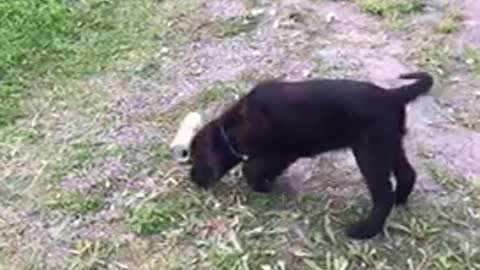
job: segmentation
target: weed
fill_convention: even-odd
[[[190,207],[191,207],[189,203],[185,201],[175,200],[165,200],[161,202],[151,201],[143,202],[129,210],[126,218],[126,222],[130,229],[137,234],[140,235],[165,234],[176,229],[181,229],[187,219],[188,214],[194,214],[194,212],[188,212]]]
[[[402,30],[406,28],[406,24],[404,18],[403,18],[397,13],[395,13],[385,17],[384,22],[387,28],[388,27],[390,29],[394,31],[398,31]]]
[[[98,211],[102,209],[105,203],[98,197],[93,196],[89,195],[77,194],[71,194],[69,195],[65,195],[57,201],[53,202],[49,205],[51,209],[61,210],[71,214],[78,215],[85,215],[89,213],[93,213]]]
[[[107,240],[98,240],[80,239],[73,243],[71,252],[76,256],[76,262],[70,265],[68,269],[82,270],[93,269],[104,269],[108,267],[108,259],[115,253],[116,249],[113,243]]]
[[[427,170],[431,177],[436,181],[447,189],[452,191],[456,191],[463,194],[468,194],[474,188],[469,184],[468,180],[463,177],[456,175],[454,175],[447,170],[442,168],[438,165],[432,162],[428,162],[426,165]]]
[[[215,21],[210,24],[209,31],[215,36],[221,38],[231,37],[234,36],[252,31],[257,26],[259,19],[258,17],[248,15],[244,16],[235,17],[220,21]]]
[[[454,116],[455,119],[457,123],[458,123],[462,126],[469,129],[476,130],[480,129],[480,115],[463,111],[463,112],[459,110],[456,110]]]
[[[258,194],[252,193],[254,194],[247,194],[245,202],[246,205],[253,209],[266,211],[273,210],[280,210],[286,206],[287,201],[285,196],[266,196],[263,194]]]
[[[468,47],[465,50],[465,63],[475,72],[473,73],[479,74],[480,72],[480,49],[476,48]]]
[[[452,5],[452,6],[448,7],[445,14],[442,17],[442,18],[433,24],[432,28],[434,32],[444,34],[449,34],[454,32],[458,30],[459,29],[459,25],[461,21],[463,18],[461,11],[456,7]]]
[[[382,16],[383,17],[395,14],[410,14],[410,13],[422,11],[426,5],[425,0],[356,0],[356,4],[364,11],[374,15]]]
[[[452,73],[453,66],[449,65],[453,56],[450,48],[446,42],[444,36],[433,35],[423,38],[414,40],[417,51],[412,55],[414,60],[418,65],[427,69],[441,78],[446,76]]]

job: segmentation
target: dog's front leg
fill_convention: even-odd
[[[266,177],[266,172],[264,167],[262,167],[262,162],[259,158],[255,158],[245,162],[242,167],[242,171],[243,175],[246,179],[249,187],[256,192],[267,193],[271,191],[271,185]]]
[[[276,179],[289,165],[292,161],[292,158],[277,156],[279,157],[256,157],[249,160],[244,163],[242,169],[243,174],[246,179],[248,184],[254,191],[259,192],[266,193],[272,191],[273,184]]]

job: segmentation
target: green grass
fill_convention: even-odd
[[[35,1],[21,0],[19,1],[5,1],[1,3],[0,8],[2,16],[1,36],[0,49],[0,69],[3,75],[11,68],[19,66],[31,67],[56,54],[65,51],[66,42],[75,38],[78,33],[77,23],[81,23],[80,18],[68,6],[66,1]]]
[[[87,141],[85,142],[71,143],[67,145],[63,152],[59,153],[59,159],[53,159],[47,169],[51,181],[55,181],[60,179],[65,176],[70,172],[85,168],[108,157],[121,157],[125,155],[124,150],[119,146],[100,143],[96,143]]]
[[[235,36],[243,33],[247,33],[251,31],[256,28],[257,25],[260,18],[256,17],[247,15],[245,16],[235,17],[220,21],[215,21],[211,23],[209,27],[209,31],[215,36],[221,38],[225,38]]]
[[[146,236],[154,234],[167,234],[171,231],[177,229],[181,229],[186,226],[185,222],[190,218],[196,216],[198,209],[192,208],[191,203],[185,200],[174,200],[171,198],[160,201],[145,201],[129,210],[126,219],[126,223],[131,230],[137,234],[140,235]]]
[[[20,108],[21,99],[25,97],[24,96],[21,90],[21,83],[13,80],[10,78],[0,78],[0,127],[8,125],[14,122],[18,119],[25,115]]]
[[[352,0],[349,2],[354,2],[358,6],[360,10],[369,14],[382,18],[384,23],[390,30],[397,31],[404,30],[407,24],[404,17],[408,15],[423,11],[426,5],[426,0]]]
[[[426,4],[425,0],[355,0],[356,4],[360,7],[360,9],[368,13],[384,17],[393,15],[398,14],[409,14],[414,12],[418,12],[423,10]]]
[[[423,0],[332,0],[338,2],[351,2],[355,4],[362,11],[375,16],[382,18],[384,23],[390,30],[397,31],[404,30],[407,24],[408,24],[405,18],[407,15],[411,15],[415,13],[422,12],[426,6],[427,1]]]
[[[179,224],[191,224],[191,230],[181,230],[166,239],[175,239],[178,249],[190,252],[172,253],[166,263],[161,265],[166,269],[344,269],[418,269],[456,269],[461,266],[471,269],[480,266],[480,251],[474,247],[480,240],[476,234],[478,223],[469,213],[475,206],[467,202],[444,205],[414,201],[410,203],[411,210],[395,209],[387,225],[385,238],[380,237],[369,241],[353,241],[345,237],[344,230],[348,224],[359,219],[367,213],[368,205],[366,198],[345,199],[324,197],[307,197],[296,200],[289,200],[282,196],[252,194],[244,191],[244,185],[222,184],[210,195],[182,188],[172,192],[181,197],[185,196],[197,198],[199,202],[187,209],[182,209],[182,214],[191,217],[184,220],[168,221],[168,228],[179,228]],[[162,217],[169,211],[157,205],[154,209],[162,209],[158,215]],[[163,228],[165,220],[160,217],[158,228]],[[460,236],[450,235],[451,230],[459,232]],[[202,210],[209,215],[195,215]]]
[[[475,181],[474,179],[469,179],[457,174],[452,174],[452,173],[433,162],[429,162],[424,165],[426,165],[427,171],[434,180],[447,190],[451,192],[456,192],[457,195],[462,196],[471,196],[476,199],[478,190],[478,185],[474,185]]]
[[[460,25],[463,19],[463,16],[461,12],[458,7],[454,4],[449,4],[445,9],[444,13],[440,19],[439,19],[433,24],[432,29],[434,32],[444,34],[449,34],[458,31],[461,25]]]
[[[439,77],[440,79],[445,78],[452,74],[455,69],[453,58],[453,54],[449,45],[445,39],[445,35],[439,35],[429,34],[428,36],[422,37],[418,37],[414,40],[414,44],[416,49],[413,55],[412,59],[421,67],[426,69]]]
[[[353,241],[345,236],[344,229],[351,223],[359,220],[368,213],[369,201],[362,196],[347,199],[324,196],[308,196],[292,200],[280,194],[265,195],[248,192],[242,180],[228,179],[208,193],[181,184],[153,202],[137,204],[138,210],[129,212],[135,226],[129,225],[130,229],[137,232],[143,231],[143,235],[163,235],[166,242],[174,241],[177,245],[164,262],[153,265],[163,269],[330,269],[457,269],[462,266],[472,270],[480,266],[480,250],[474,247],[480,242],[477,233],[479,222],[470,213],[476,208],[473,200],[443,204],[415,199],[411,200],[409,209],[395,208],[386,226],[386,235],[369,241]],[[455,181],[455,186],[445,179],[446,175],[440,172],[435,176],[444,186],[466,191],[465,181]],[[193,202],[187,207],[171,196]],[[469,191],[463,195],[469,196]]]
[[[63,195],[63,198],[60,198],[55,201],[50,203],[50,208],[52,209],[64,211],[67,213],[77,215],[85,215],[90,213],[94,213],[99,211],[104,207],[104,202],[98,196],[94,196],[82,194],[71,194],[67,195]]]
[[[479,74],[480,70],[480,49],[476,48],[468,47],[470,48],[466,48],[465,53],[465,62],[471,69],[474,73],[475,74]]]
[[[63,0],[21,0],[17,1],[3,1],[0,5],[1,22],[0,29],[0,95],[1,99],[0,108],[0,127],[11,124],[21,117],[27,116],[28,107],[24,106],[23,100],[36,93],[31,93],[27,90],[41,80],[57,81],[64,77],[72,78],[81,76],[106,69],[113,63],[123,60],[133,50],[143,51],[152,49],[152,42],[162,38],[166,32],[166,22],[159,19],[156,13],[159,4],[149,0],[123,1],[114,1],[92,0],[78,2]]]

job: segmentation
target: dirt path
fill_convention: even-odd
[[[463,0],[463,8],[465,17],[464,24],[464,29],[462,32],[463,39],[475,46],[480,46],[480,29],[479,31],[480,23],[480,2],[473,0]]]

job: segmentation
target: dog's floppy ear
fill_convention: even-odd
[[[206,188],[210,186],[211,184],[217,180],[215,177],[218,170],[215,165],[215,149],[214,151],[215,140],[211,123],[210,123],[198,132],[191,145],[192,149],[191,150],[193,159],[192,160],[192,166],[190,172],[190,178],[193,182],[202,187]]]
[[[201,187],[206,189],[207,188],[212,184],[215,182],[215,174],[214,176],[215,171],[210,167],[209,167],[208,163],[203,160],[197,160],[193,166],[192,167],[190,173],[190,179],[196,184]]]

